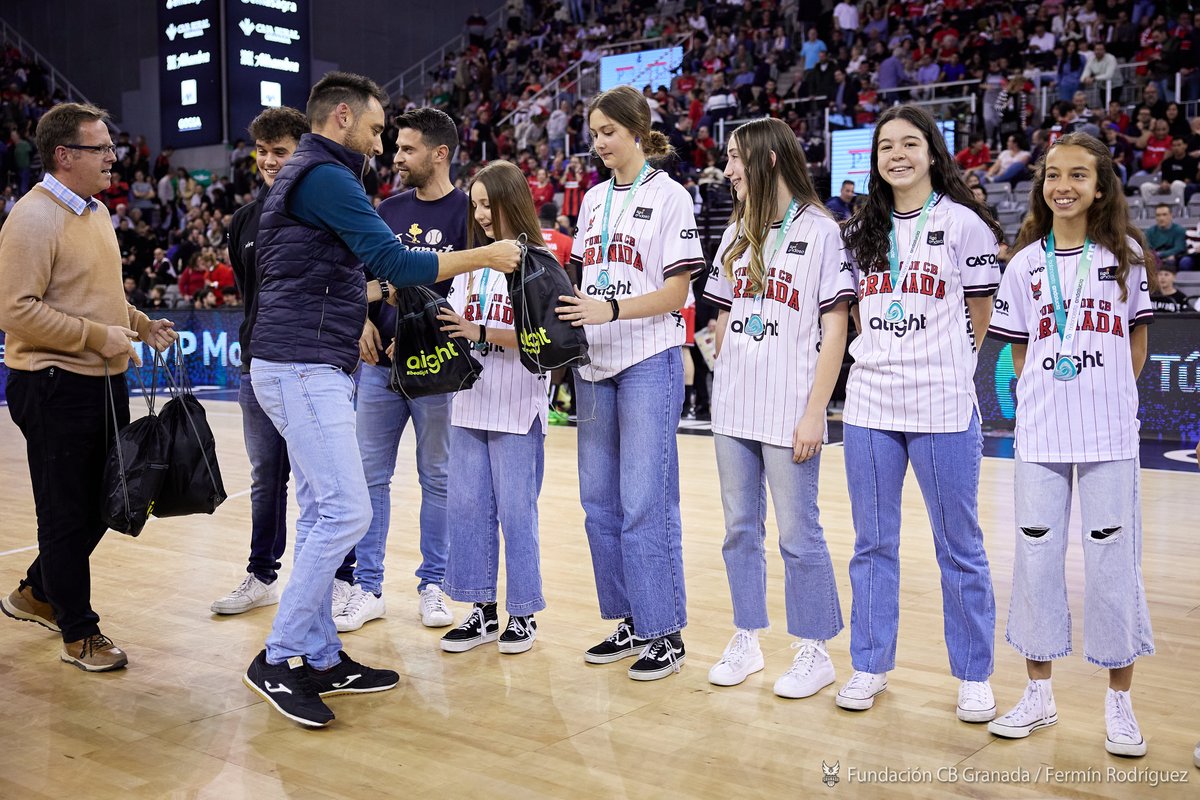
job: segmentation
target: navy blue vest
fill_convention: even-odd
[[[288,213],[291,195],[306,173],[323,164],[339,164],[360,179],[366,157],[317,134],[304,134],[291,158],[285,163],[264,201],[255,248],[259,286],[251,349],[255,358],[276,362],[326,363],[353,373],[359,362],[358,344],[367,316],[366,283],[361,261],[331,231],[311,226]],[[327,202],[338,203],[339,198],[327,198]]]

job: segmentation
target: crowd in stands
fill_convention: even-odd
[[[1086,130],[1109,144],[1128,191],[1149,217],[1160,202],[1196,236],[1163,256],[1165,266],[1188,269],[1200,247],[1200,159],[1200,14],[1182,10],[1168,17],[1165,2],[1102,0],[1036,3],[839,1],[831,15],[798,0],[697,0],[662,4],[647,0],[510,0],[505,25],[489,32],[482,16],[467,19],[468,45],[432,70],[424,96],[397,98],[393,113],[423,104],[443,108],[460,123],[462,141],[451,176],[461,187],[489,159],[510,159],[526,173],[538,208],[555,203],[558,230],[571,236],[584,191],[602,178],[598,162],[588,156],[583,83],[549,95],[539,93],[573,63],[594,71],[607,45],[644,39],[638,50],[684,39],[685,60],[669,85],[644,87],[656,126],[668,135],[677,154],[668,169],[703,205],[712,186],[726,199],[720,125],[766,114],[784,119],[796,134],[817,177],[826,176],[825,113],[834,127],[869,125],[892,102],[915,100],[938,103],[938,114],[960,118],[969,140],[955,159],[997,211],[1024,209],[1024,198],[1014,193],[1048,145],[1064,133]],[[122,247],[130,301],[149,308],[185,304],[203,309],[238,303],[225,245],[227,218],[250,196],[257,182],[252,149],[244,140],[234,143],[227,172],[193,174],[172,165],[170,149],[152,156],[144,137],[121,132],[111,188],[104,196]],[[49,96],[43,70],[8,47],[0,74],[0,158],[5,212],[41,173],[31,134],[40,113],[61,98]],[[396,129],[383,133],[385,152],[365,182],[379,202],[403,187],[391,168]],[[834,213],[843,218],[856,207],[852,188],[826,186]]]

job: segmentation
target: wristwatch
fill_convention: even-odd
[[[391,291],[390,284],[385,280],[380,279],[379,283],[381,294],[381,298],[384,302],[388,301]]]

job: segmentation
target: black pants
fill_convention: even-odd
[[[115,433],[112,415],[106,404],[105,380],[111,381],[118,427],[126,426],[130,417],[128,395],[123,374],[107,378],[84,376],[55,367],[33,372],[10,370],[6,388],[11,417],[25,436],[36,511],[39,552],[21,585],[30,587],[35,598],[52,605],[65,642],[73,642],[99,632],[99,617],[91,607],[89,557],[107,530],[101,519],[103,473],[107,454]]]

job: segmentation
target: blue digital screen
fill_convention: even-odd
[[[683,47],[673,47],[602,57],[600,64],[600,89],[604,91],[620,85],[630,85],[640,89],[648,84],[654,89],[661,85],[669,87],[674,77],[682,65]]]
[[[874,127],[830,131],[830,151],[831,191],[836,194],[845,180],[854,181],[856,194],[866,194],[869,189],[871,147]],[[942,132],[949,150],[953,154],[955,150],[955,121],[951,120],[938,121],[938,127]]]

